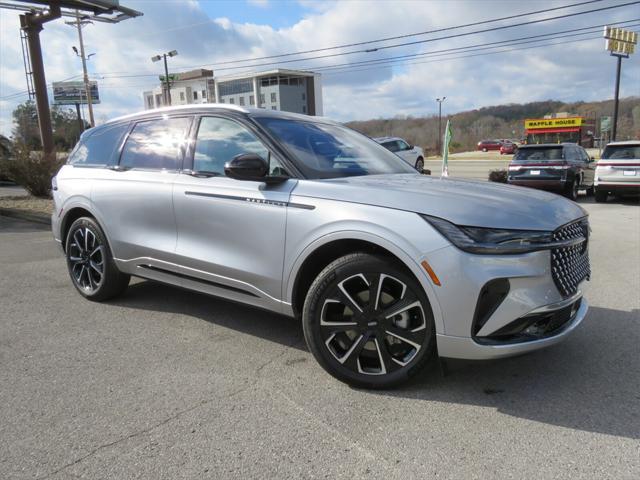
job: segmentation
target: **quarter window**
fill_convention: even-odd
[[[69,157],[68,163],[76,166],[89,165],[111,165],[116,163],[117,157],[114,153],[115,149],[119,146],[124,133],[127,131],[129,124],[125,123],[92,131],[88,131],[86,138],[81,139]]]
[[[266,160],[270,161],[270,171],[282,174],[281,165],[272,157],[270,158],[269,151],[253,133],[235,121],[217,117],[203,117],[200,122],[195,146],[194,161],[193,169],[197,171],[205,171],[217,173],[224,175],[224,164],[238,155],[248,153],[256,153]]]
[[[125,167],[133,168],[167,170],[178,170],[181,165],[185,141],[191,120],[187,117],[180,117],[138,122],[125,143],[122,154],[120,164]]]

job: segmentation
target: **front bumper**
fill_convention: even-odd
[[[441,286],[435,289],[444,328],[437,330],[438,354],[443,357],[466,359],[488,359],[520,354],[555,344],[567,336],[582,320],[589,306],[583,296],[586,281],[582,281],[570,295],[562,295],[553,281],[551,251],[541,251],[518,255],[505,255],[497,256],[468,254],[452,246],[437,251],[428,256],[427,261],[440,278]],[[559,312],[567,307],[571,308],[571,315],[556,328],[549,328],[548,334],[536,335],[529,333],[527,321],[542,312]],[[489,307],[483,306],[481,299],[488,286],[497,285],[489,296]],[[507,288],[500,287],[500,281],[509,283]],[[518,325],[524,325],[521,332],[516,332]]]
[[[469,337],[462,337],[440,334],[436,334],[438,353],[440,357],[474,360],[485,360],[501,358],[523,354],[552,346],[562,341],[573,332],[584,319],[588,310],[588,303],[585,298],[581,298],[580,306],[572,319],[552,336],[525,342],[503,343],[491,345],[481,344]]]

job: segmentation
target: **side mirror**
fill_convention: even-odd
[[[280,183],[285,181],[290,177],[284,176],[269,176],[269,163],[259,155],[253,153],[239,154],[230,161],[226,163],[224,169],[225,175],[231,178],[239,180],[263,182],[270,184]]]
[[[409,144],[408,146],[407,144],[407,150],[411,150],[415,147],[414,146]]]
[[[264,181],[268,174],[269,168],[267,161],[257,154],[251,153],[247,153],[238,155],[224,165],[224,169],[225,175],[231,178],[239,180],[256,181]]]

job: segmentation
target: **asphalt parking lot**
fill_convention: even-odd
[[[63,257],[46,227],[0,216],[0,479],[134,478],[163,479],[194,478],[533,478],[638,479],[640,470],[640,205],[632,203],[596,204],[581,198],[592,219],[591,253],[593,278],[586,293],[592,308],[582,326],[564,344],[530,355],[494,362],[448,362],[445,372],[434,366],[410,384],[393,391],[365,391],[352,389],[324,373],[305,348],[300,325],[294,320],[201,295],[137,279],[123,297],[102,305],[83,300],[70,285]]]

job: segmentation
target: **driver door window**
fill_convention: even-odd
[[[270,174],[281,174],[282,166],[271,156],[269,151],[254,134],[241,124],[228,119],[217,117],[203,117],[200,121],[194,149],[193,170],[211,172],[224,175],[224,164],[240,154],[252,153],[257,154],[270,163]]]

